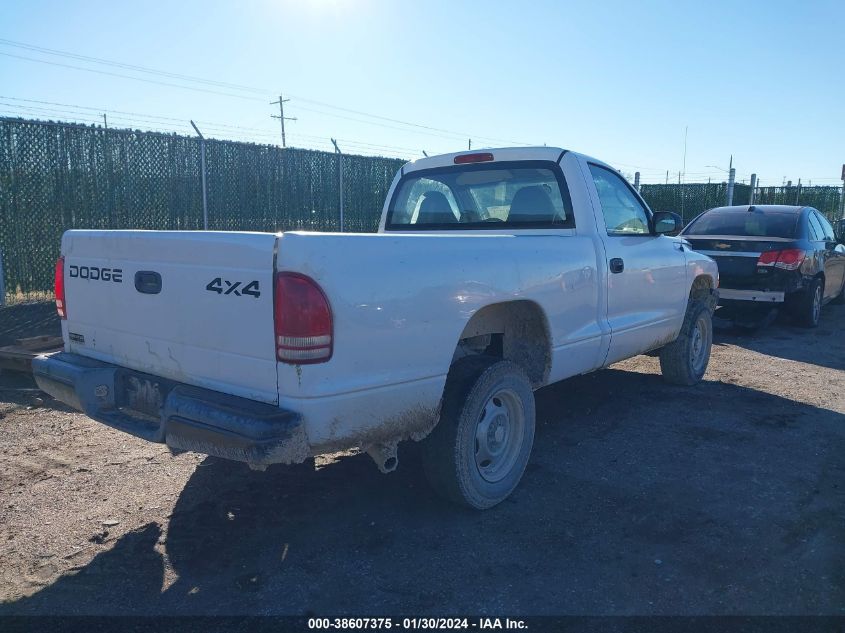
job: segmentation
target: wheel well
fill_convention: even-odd
[[[699,275],[694,279],[690,292],[690,302],[699,302],[707,305],[710,309],[711,313],[715,310],[717,299],[712,292],[713,288],[713,282],[711,277],[707,275]]]
[[[534,301],[518,300],[485,306],[475,313],[465,327],[461,335],[453,357],[453,362],[463,357],[475,354],[482,354],[496,356],[513,362],[522,367],[534,387],[538,387],[546,383],[551,365],[551,342],[546,318],[542,309]]]

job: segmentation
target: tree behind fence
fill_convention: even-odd
[[[53,283],[53,266],[59,250],[61,234],[69,228],[197,230],[203,226],[199,138],[70,124],[0,118],[0,245],[7,297],[11,301],[50,296]],[[339,230],[338,155],[333,153],[208,139],[206,143],[209,230]],[[403,162],[396,159],[343,155],[344,222],[346,231],[375,231],[390,181]],[[687,221],[705,209],[725,204],[725,183],[673,185],[642,185],[642,194],[653,210],[679,212]],[[775,187],[757,189],[757,204],[807,204],[835,217],[840,191],[839,187]],[[750,186],[736,184],[734,203],[747,204]]]

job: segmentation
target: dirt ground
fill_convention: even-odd
[[[718,332],[706,382],[690,389],[663,384],[655,358],[641,357],[538,391],[538,426],[531,464],[517,492],[498,508],[479,514],[441,503],[426,487],[414,450],[400,450],[400,469],[382,476],[366,455],[347,454],[318,459],[316,466],[280,467],[253,473],[246,466],[189,453],[174,457],[164,448],[112,430],[39,395],[26,379],[6,373],[0,382],[0,614],[450,614],[845,614],[845,307],[828,307],[814,333],[779,322],[754,335]]]

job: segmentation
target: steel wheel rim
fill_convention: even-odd
[[[821,286],[817,285],[814,293],[813,302],[813,321],[816,322],[820,319],[821,301]]]
[[[476,426],[475,441],[475,462],[479,473],[486,482],[495,483],[505,478],[512,470],[519,458],[525,433],[525,416],[521,405],[521,401],[515,392],[509,389],[502,389],[493,393],[488,399],[483,408]]]
[[[696,322],[692,332],[691,353],[691,359],[693,368],[696,373],[702,373],[703,371],[709,345],[709,339],[711,335],[708,320],[702,314]]]

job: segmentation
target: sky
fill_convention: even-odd
[[[838,184],[845,157],[845,6],[843,0],[711,2],[660,1],[596,2],[469,0],[261,0],[234,2],[179,0],[163,2],[0,0],[0,115],[100,123],[105,111],[110,126],[192,134],[191,118],[206,136],[281,144],[277,105],[269,104],[281,94],[290,99],[285,106],[287,145],[329,150],[334,137],[343,152],[417,158],[424,155],[478,148],[525,144],[559,146],[603,159],[630,177],[639,170],[643,181],[700,182],[725,180],[731,156],[740,182],[757,173],[763,186],[801,179],[804,184]]]

